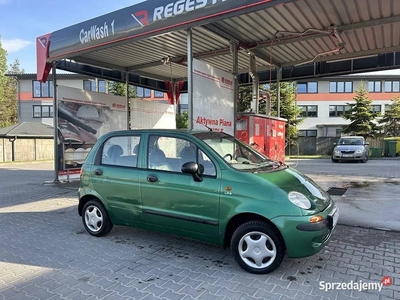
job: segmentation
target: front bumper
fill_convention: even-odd
[[[359,160],[364,159],[365,155],[361,153],[353,153],[355,154],[350,154],[336,155],[332,155],[333,159],[345,161],[346,160],[350,161],[353,160]]]
[[[281,233],[285,242],[288,257],[293,258],[307,257],[315,254],[321,251],[328,242],[337,223],[339,215],[339,210],[337,206],[332,203],[324,212],[317,214],[323,217],[322,221],[315,223],[310,223],[310,216],[292,217],[282,216],[272,220],[276,226],[277,226]]]

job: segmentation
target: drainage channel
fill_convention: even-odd
[[[330,187],[327,191],[327,193],[330,195],[337,196],[341,196],[349,189],[347,188],[342,188],[334,187]]]

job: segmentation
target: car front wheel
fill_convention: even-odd
[[[232,255],[241,268],[251,273],[258,274],[266,274],[273,271],[279,267],[284,257],[285,246],[282,240],[278,233],[272,227],[266,223],[261,221],[250,221],[239,226],[233,234],[231,242],[231,249]]]
[[[83,209],[82,218],[83,223],[85,228],[91,235],[99,237],[108,234],[111,230],[113,226],[112,222],[111,222],[107,213],[103,205],[99,201],[95,200],[89,200],[85,205]]]

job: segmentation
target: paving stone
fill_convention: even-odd
[[[76,212],[76,191],[42,184],[46,177],[52,177],[51,164],[48,172],[38,176],[28,175],[35,170],[19,169],[30,177],[25,183],[22,178],[18,189],[7,189],[4,168],[0,164],[0,214],[1,218],[0,227],[0,299],[58,299],[136,299],[166,299],[170,300],[189,299],[230,299],[259,300],[263,299],[294,300],[309,299],[313,300],[378,299],[400,299],[400,234],[396,233],[338,225],[330,243],[321,253],[305,259],[285,259],[279,269],[267,275],[256,275],[244,272],[234,262],[228,249],[187,239],[116,225],[107,237],[95,238],[85,232],[80,218]],[[368,282],[380,282],[385,275],[393,277],[393,283],[379,294],[374,292],[332,291],[326,292],[319,290],[320,281],[345,282],[362,280]],[[375,241],[374,245],[363,243],[362,237],[369,236]],[[34,204],[34,211],[28,211],[23,207]],[[18,210],[11,213],[5,212],[10,206]]]

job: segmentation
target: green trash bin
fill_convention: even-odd
[[[396,157],[396,151],[397,141],[395,140],[385,140],[385,144],[384,155],[388,157]]]
[[[371,147],[371,157],[381,157],[382,155],[382,149],[380,148]]]

